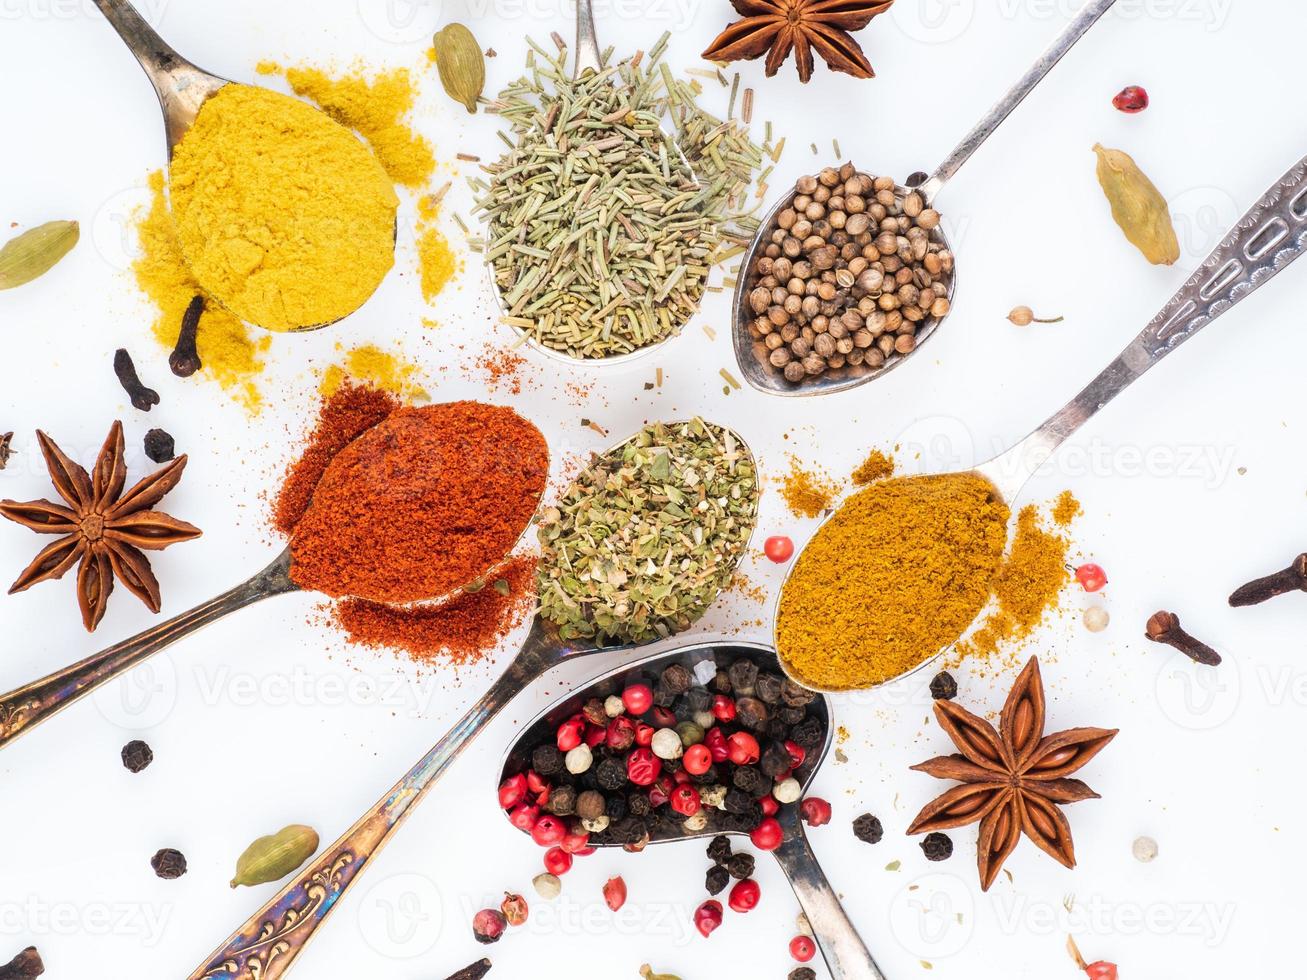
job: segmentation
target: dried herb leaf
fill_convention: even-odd
[[[0,250],[0,290],[14,288],[31,282],[53,268],[78,242],[80,235],[79,224],[75,221],[53,221],[28,230],[9,241]]]
[[[1097,173],[1099,181],[1111,206],[1113,217],[1131,243],[1135,245],[1152,264],[1173,265],[1180,257],[1180,248],[1166,199],[1127,153],[1095,144],[1094,150],[1098,157]]]

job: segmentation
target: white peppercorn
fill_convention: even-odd
[[[582,743],[569,751],[565,757],[564,763],[568,772],[574,775],[579,775],[589,770],[593,762],[593,752],[587,744]]]
[[[680,736],[675,729],[663,728],[654,733],[650,747],[655,756],[664,760],[673,760],[681,757],[683,753],[683,744]]]

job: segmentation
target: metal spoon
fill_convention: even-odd
[[[199,68],[181,56],[163,40],[127,0],[94,0],[96,5],[138,61],[155,89],[163,112],[168,158],[170,163],[177,146],[195,122],[204,103],[232,81]],[[297,328],[289,332],[306,332],[324,328],[345,317],[330,322]],[[220,301],[206,290],[206,297],[221,305]],[[397,220],[394,235],[397,241]],[[187,255],[187,262],[194,268]]]
[[[747,303],[753,280],[748,272],[767,243],[778,213],[793,202],[793,191],[777,202],[761,223],[758,232],[742,260],[734,296],[732,318],[733,342],[738,365],[747,382],[761,392],[785,396],[805,396],[829,394],[854,388],[882,376],[912,355],[893,354],[878,369],[862,365],[832,370],[791,383],[768,360],[769,350],[750,336],[749,327],[755,317]],[[931,207],[940,190],[1032,91],[1083,35],[1113,6],[1115,0],[1090,0],[1066,29],[1006,95],[987,114],[942,163],[934,175],[915,187],[896,186],[895,194],[901,198],[915,191]],[[926,317],[916,334],[916,350],[936,333],[945,317]],[[942,224],[932,232],[932,240],[948,248],[948,240]],[[956,272],[950,277],[948,300],[953,303],[957,280]]]
[[[599,358],[577,357],[551,347],[541,342],[526,332],[513,328],[519,335],[523,344],[535,352],[555,361],[572,365],[600,366],[604,368],[628,366],[660,349],[679,334],[679,330],[657,342],[627,353]],[[586,72],[596,73],[602,71],[602,54],[598,44],[592,0],[577,0],[576,46],[573,78],[578,79]],[[492,259],[484,263],[492,294],[502,316],[508,316]],[[676,142],[669,139],[693,186],[698,186],[699,182],[688,160]],[[665,135],[671,135],[665,126],[660,126]]]
[[[784,807],[778,815],[784,831],[784,843],[773,853],[791,885],[808,920],[834,980],[885,980],[883,975],[844,910],[808,843],[797,804]],[[525,727],[502,764],[500,781],[531,767],[531,748],[551,739],[559,723],[577,713],[588,698],[598,695],[601,699],[648,675],[657,676],[668,666],[677,662],[693,669],[697,664],[722,658],[729,663],[748,658],[764,671],[774,673],[780,668],[774,650],[762,644],[732,641],[720,643],[700,643],[682,647],[628,664],[604,675],[545,711]],[[826,736],[820,752],[810,754],[794,774],[806,792],[829,751],[833,737],[832,711],[828,698],[819,695],[808,710],[822,721]],[[651,836],[650,844],[715,837],[722,831],[712,830],[699,833],[667,831]],[[609,843],[597,846],[616,847],[621,845]],[[731,836],[748,836],[732,832]]]
[[[58,671],[0,696],[0,749],[101,686],[178,641],[240,609],[271,597],[303,591],[291,576],[294,537],[268,566],[240,585],[198,606]],[[463,593],[472,581],[441,596],[413,602],[392,603],[366,596],[353,597],[407,610],[441,605]],[[508,561],[506,557],[488,568],[476,581],[485,582]],[[529,523],[518,538],[519,543],[531,527]]]
[[[1302,159],[1260,199],[1144,329],[1090,384],[1031,434],[1005,452],[973,468],[992,483],[1005,501],[1014,502],[1029,479],[1040,470],[1061,444],[1119,394],[1172,351],[1266,283],[1307,250],[1307,158]],[[939,653],[882,684],[891,684],[927,667]],[[781,658],[787,674],[799,681]],[[787,587],[793,564],[780,592]]]
[[[191,974],[189,980],[274,980],[284,975],[354,880],[450,766],[481,732],[522,690],[551,669],[567,661],[600,653],[622,652],[635,646],[598,647],[589,641],[563,641],[554,629],[537,615],[520,650],[482,698],[340,839],[320,853],[309,866],[225,941],[204,964]],[[752,462],[752,453],[737,433],[735,437]]]

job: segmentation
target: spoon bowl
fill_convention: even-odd
[[[734,641],[691,643],[639,659],[605,673],[554,704],[524,726],[504,759],[496,785],[530,768],[532,747],[551,740],[559,723],[576,714],[587,699],[620,693],[626,684],[658,676],[666,667],[679,663],[692,671],[706,663],[725,667],[744,658],[750,660],[763,672],[776,673],[780,666],[773,650],[762,644]],[[807,841],[797,803],[782,807],[777,817],[782,826],[785,841],[773,852],[797,897],[835,980],[884,980],[882,974],[841,905]],[[806,792],[831,748],[834,730],[830,701],[821,694],[808,705],[809,716],[821,720],[825,736],[819,751],[810,752],[794,773]],[[664,820],[650,835],[650,845],[723,836],[748,837],[745,832],[710,828],[695,833]],[[595,847],[621,848],[622,844],[595,839]]]
[[[172,161],[177,146],[193,126],[205,102],[234,81],[201,69],[180,55],[164,41],[127,0],[94,0],[96,5],[138,61],[154,88],[163,113],[168,161]],[[298,333],[315,331],[331,326],[356,311],[352,310],[336,320],[277,332]],[[240,318],[217,298],[206,291],[206,298]],[[397,218],[392,233],[392,253],[397,237]],[[188,265],[194,267],[179,241]],[[243,320],[247,326],[262,327]]]
[[[790,382],[768,362],[766,346],[750,332],[755,316],[749,308],[748,297],[755,283],[751,271],[775,224],[776,217],[796,196],[792,190],[771,208],[742,259],[734,295],[732,311],[733,348],[741,374],[752,387],[767,394],[792,397],[832,394],[855,388],[883,376],[911,357],[935,334],[948,315],[924,318],[915,335],[916,346],[909,354],[893,353],[879,367],[848,366]],[[930,209],[945,184],[1023,101],[1081,37],[1113,6],[1115,0],[1088,0],[1080,13],[1017,83],[967,135],[933,175],[913,187],[896,186],[895,193],[900,199],[915,191]],[[931,239],[948,249],[948,240],[942,223],[931,232]],[[950,274],[947,299],[953,309],[957,278],[956,267]]]
[[[1042,469],[1060,446],[1105,406],[1180,345],[1262,287],[1307,250],[1307,161],[1306,157],[1274,184],[1238,223],[1134,340],[1076,396],[1014,447],[968,470],[987,479],[1009,507],[1018,499],[1028,480]],[[782,653],[778,654],[783,671],[798,684],[827,693],[878,689],[929,668],[949,647],[943,648],[897,676],[863,688],[822,689],[795,672]],[[773,640],[779,651],[778,609],[799,561],[797,557],[789,568],[776,600],[773,615]],[[1009,521],[1009,540],[1015,520],[1015,511]],[[816,533],[836,514],[828,516]]]

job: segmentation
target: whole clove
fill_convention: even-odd
[[[159,427],[148,430],[144,438],[144,449],[147,457],[152,461],[159,464],[169,462],[175,458],[175,439],[167,432]]]
[[[450,976],[447,980],[480,980],[490,971],[492,964],[489,958],[484,958],[476,962]]]
[[[1252,581],[1237,589],[1229,598],[1229,603],[1233,608],[1259,604],[1277,596],[1294,591],[1307,591],[1307,552],[1298,556],[1286,569]]]
[[[1158,611],[1147,621],[1145,635],[1147,639],[1173,647],[1197,663],[1212,666],[1220,665],[1222,658],[1215,650],[1188,634],[1181,626],[1178,616],[1168,611]]]
[[[44,965],[38,951],[35,947],[28,947],[19,953],[7,964],[0,967],[0,980],[26,980],[44,975]]]
[[[116,351],[113,364],[115,373],[120,383],[128,395],[132,405],[140,411],[147,412],[160,401],[160,397],[156,391],[147,387],[141,382],[132,358],[126,349],[121,348]]]
[[[11,444],[14,432],[8,432],[0,435],[0,470],[4,469],[13,453],[11,448]]]
[[[199,322],[205,310],[205,301],[202,295],[198,294],[193,297],[184,314],[176,346],[169,358],[169,365],[174,375],[185,378],[193,375],[202,367],[197,348],[197,334]]]

